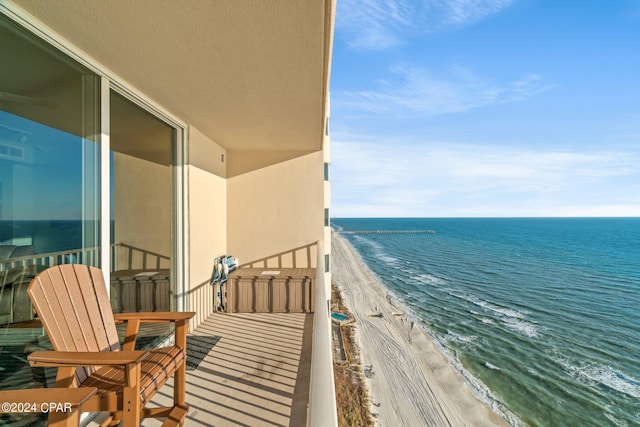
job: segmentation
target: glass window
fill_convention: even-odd
[[[50,384],[55,380],[55,370],[31,369],[26,359],[27,352],[51,347],[34,313],[25,289],[33,277],[48,266],[63,263],[81,263],[98,266],[100,207],[99,187],[100,181],[99,158],[99,77],[0,15],[0,151],[0,333],[0,389],[28,388]],[[38,425],[38,415],[0,415],[0,425]]]
[[[171,267],[175,243],[174,196],[176,129],[112,90],[110,97],[110,169],[100,171],[100,77],[0,14],[0,96],[0,390],[52,386],[55,380],[55,370],[32,369],[27,362],[27,354],[33,350],[52,348],[45,333],[35,316],[25,289],[33,277],[52,264],[79,263],[97,266],[111,273],[110,294],[113,311],[166,311],[175,309]],[[154,347],[170,330],[164,325],[151,324],[140,330],[142,337],[137,343],[138,348]],[[110,266],[100,265],[100,221],[110,221]],[[33,415],[2,414],[0,425],[45,425],[45,417]],[[109,180],[111,197],[108,218],[101,218],[100,176]]]
[[[170,311],[173,303],[170,280],[172,237],[172,170],[174,146],[174,129],[122,96],[112,91],[110,96],[111,140],[111,206],[112,228],[111,242],[114,246],[112,253],[111,296],[112,308],[117,312],[146,311]]]
[[[9,60],[0,61],[0,182],[0,272],[21,268],[36,271],[46,266],[70,262],[98,265],[97,247],[99,243],[99,144],[96,136],[99,132],[99,78],[60,53],[48,47],[2,17],[0,23],[0,56]],[[14,316],[4,317],[2,323],[19,320]]]

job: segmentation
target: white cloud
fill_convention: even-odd
[[[524,100],[551,89],[551,85],[535,74],[528,74],[507,83],[495,83],[466,69],[454,66],[449,68],[446,76],[436,76],[424,69],[404,67],[396,67],[392,69],[393,79],[381,82],[377,90],[351,91],[336,91],[332,94],[334,110],[359,114],[366,113],[394,117],[430,116],[442,114],[463,112],[491,105],[497,105]]]
[[[457,0],[453,1],[445,0],[441,0],[436,3],[443,11],[443,24],[465,25],[471,23],[477,22],[489,15],[499,12],[511,4],[514,0]]]
[[[514,0],[340,0],[337,7],[336,24],[337,31],[348,34],[349,39],[346,44],[352,48],[365,49],[384,49],[402,44],[409,38],[417,34],[429,32],[453,25],[459,26],[472,24],[492,14],[497,13],[511,4]]]
[[[629,152],[609,150],[580,151],[542,150],[499,146],[441,143],[417,144],[372,142],[366,139],[346,139],[334,138],[332,153],[332,214],[336,216],[592,216],[596,215],[617,216],[640,215],[640,194],[636,191],[640,184],[640,155]]]
[[[414,1],[400,0],[381,1],[377,0],[348,0],[338,2],[336,18],[336,31],[344,31],[350,35],[350,40],[346,43],[351,47],[370,49],[383,49],[401,44],[404,33],[413,28],[414,24],[412,11],[416,5]]]

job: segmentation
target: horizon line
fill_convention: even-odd
[[[432,216],[434,217],[426,216],[332,216],[330,220],[337,219],[640,219],[640,216]]]

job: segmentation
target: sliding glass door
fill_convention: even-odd
[[[100,77],[51,47],[0,15],[0,132],[0,390],[41,387],[51,385],[55,377],[55,371],[31,368],[27,361],[27,354],[38,349],[50,349],[51,345],[32,308],[26,289],[32,278],[52,264],[79,263],[100,267],[100,225],[101,219],[100,198]],[[40,425],[45,422],[36,415],[2,414],[0,418],[0,425]]]
[[[111,204],[112,230],[111,300],[114,311],[122,312],[139,311],[169,311],[172,307],[171,290],[172,242],[172,184],[174,141],[174,129],[113,90],[110,95],[111,140]]]
[[[114,311],[166,311],[177,308],[175,282],[181,262],[178,233],[181,208],[178,171],[181,160],[176,157],[180,130],[166,122],[131,100],[136,97],[125,90],[105,90],[116,84],[74,60],[0,14],[0,100],[0,390],[52,385],[55,373],[30,368],[26,358],[31,351],[50,348],[45,332],[35,316],[25,289],[36,274],[54,264],[79,263],[98,267],[103,270]],[[142,332],[141,345],[153,346],[166,331],[155,327]],[[12,414],[0,416],[0,425],[38,425]]]

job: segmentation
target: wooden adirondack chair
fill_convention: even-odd
[[[178,312],[125,313],[114,315],[111,309],[102,272],[98,268],[75,264],[53,266],[36,276],[28,287],[28,294],[56,351],[31,353],[28,358],[32,366],[43,367],[58,367],[56,387],[97,387],[97,394],[89,399],[82,407],[82,411],[107,411],[112,414],[101,426],[114,426],[124,421],[124,427],[139,426],[141,418],[165,418],[163,426],[182,426],[188,409],[185,399],[186,359],[186,338],[189,319],[196,313]],[[141,322],[175,322],[175,346],[146,351],[134,351],[136,336]],[[145,408],[145,406],[170,376],[174,376],[174,401],[171,407]],[[115,325],[117,321],[127,321],[126,336],[121,349]]]

